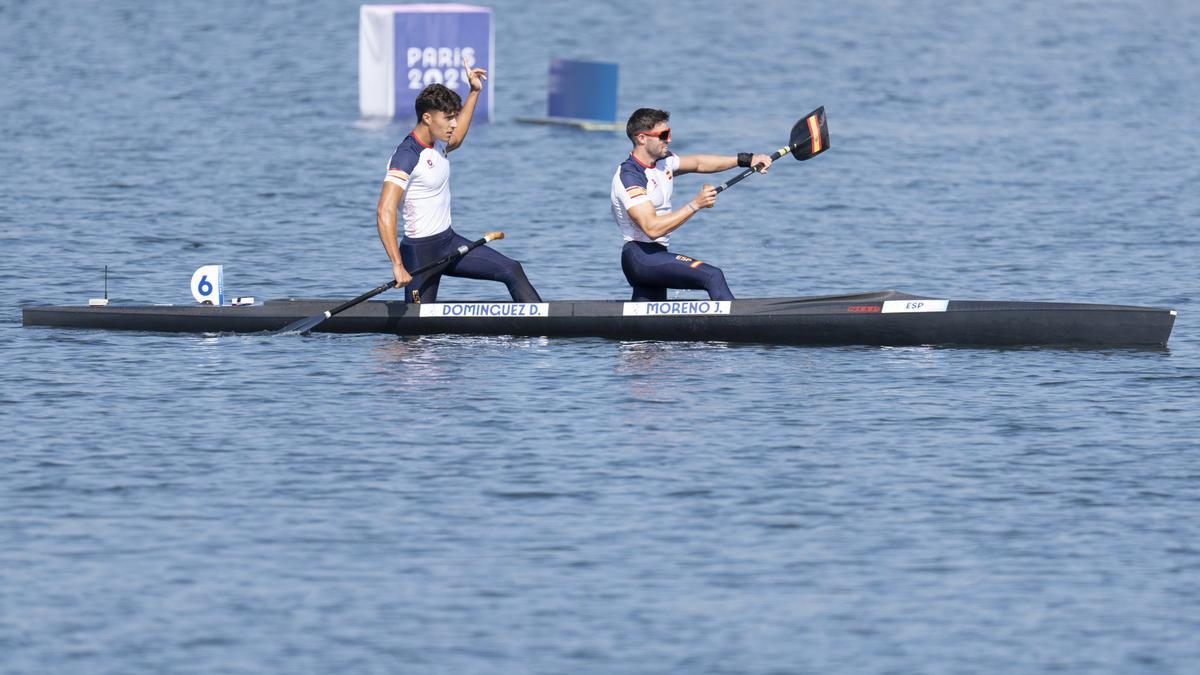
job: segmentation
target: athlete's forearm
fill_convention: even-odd
[[[646,223],[637,223],[649,237],[656,239],[672,232],[684,224],[699,210],[690,200],[682,207],[673,211],[646,219]]]
[[[696,167],[695,171],[698,173],[714,173],[724,171],[733,168],[737,166],[737,156],[694,155],[693,157],[696,161]]]
[[[397,221],[395,209],[388,211],[381,208],[377,213],[377,228],[379,235],[389,259],[393,264],[402,264],[397,241]]]
[[[382,243],[389,258],[393,264],[401,264],[397,238],[397,214],[398,208],[404,196],[404,189],[389,179],[384,181],[378,202],[376,211],[377,229]]]
[[[453,150],[460,146],[464,141],[472,121],[473,115],[479,96],[479,92],[474,90],[469,92],[464,102],[463,107],[458,116],[458,126],[452,142],[447,145],[447,151]]]

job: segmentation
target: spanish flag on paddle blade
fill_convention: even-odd
[[[818,155],[828,149],[830,144],[825,112],[822,105],[797,122],[791,131],[790,142],[792,153],[797,160],[802,161]]]

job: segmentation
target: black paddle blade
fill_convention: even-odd
[[[309,332],[315,327],[324,321],[329,316],[323,313],[296,321],[274,332],[275,335],[294,334],[292,333],[304,334]]]
[[[829,135],[824,107],[820,106],[796,123],[791,132],[790,141],[793,156],[801,162],[822,153],[829,148]]]

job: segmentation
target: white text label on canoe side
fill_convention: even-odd
[[[943,312],[947,311],[948,300],[920,299],[912,300],[900,300],[884,301],[882,309],[882,313],[909,313],[932,312]]]
[[[721,301],[705,300],[701,301],[672,301],[650,302],[623,302],[623,316],[669,316],[692,315],[726,315],[730,313],[730,301]]]
[[[444,318],[540,318],[548,316],[549,303],[431,303],[420,305],[420,317],[425,318],[435,317]]]

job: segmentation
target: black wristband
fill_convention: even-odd
[[[748,168],[752,166],[752,153],[747,153],[743,152],[737,154],[737,166],[742,167]]]

